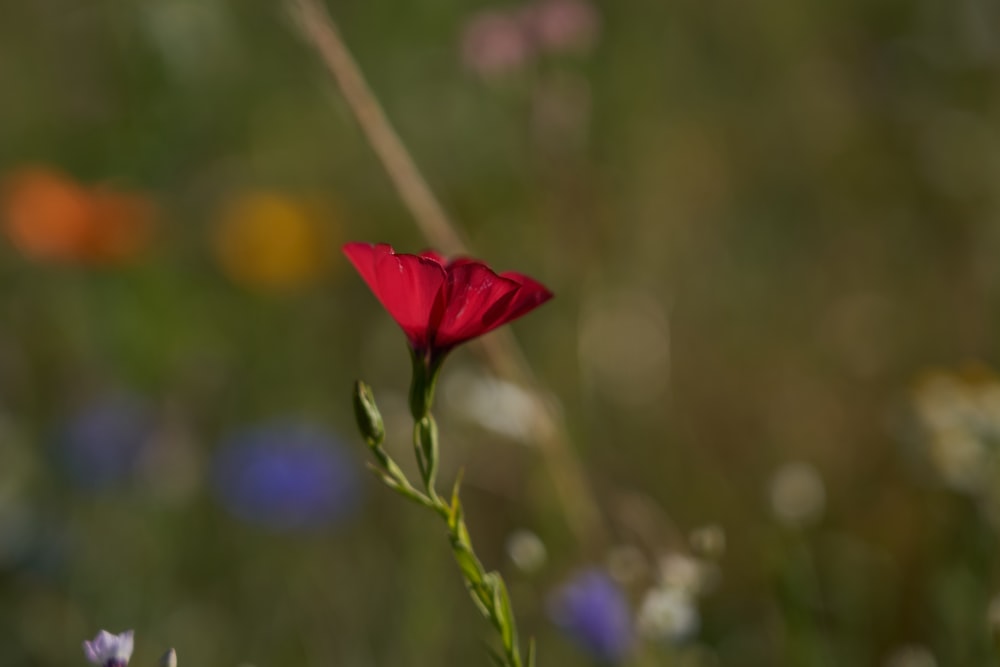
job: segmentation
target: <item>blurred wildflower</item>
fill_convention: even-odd
[[[113,635],[102,629],[93,641],[83,641],[83,650],[88,661],[101,667],[127,667],[133,651],[133,631],[129,630],[117,635]]]
[[[157,50],[171,74],[182,82],[202,81],[216,77],[239,62],[239,51],[234,31],[233,17],[228,13],[226,3],[218,0],[171,0],[167,2],[149,2],[142,5],[142,26],[150,44]]]
[[[494,78],[510,74],[524,67],[541,54],[587,54],[597,42],[600,32],[600,18],[592,4],[583,0],[540,0],[507,11],[490,9],[475,14],[463,24],[461,35],[461,58],[466,68],[486,78]]]
[[[2,204],[4,230],[11,241],[24,256],[38,260],[93,265],[120,264],[136,257],[148,244],[154,219],[154,207],[143,195],[118,191],[108,187],[86,188],[57,171],[43,167],[31,167],[12,173],[3,181]]]
[[[286,291],[303,287],[320,279],[330,266],[335,242],[334,216],[330,205],[320,200],[298,199],[276,193],[257,192],[241,196],[227,203],[220,212],[214,238],[215,254],[225,274],[235,282],[247,287],[268,291]]]
[[[681,591],[691,596],[701,595],[709,592],[718,580],[719,572],[715,564],[678,552],[665,555],[660,559],[658,577],[661,586],[674,590]]]
[[[885,662],[885,667],[936,667],[938,664],[934,656],[927,648],[917,645],[907,645],[899,648],[894,651]]]
[[[70,476],[83,488],[100,489],[119,484],[133,473],[154,432],[154,417],[148,407],[137,397],[121,394],[97,397],[84,404],[69,416],[63,424],[57,438],[57,448]]]
[[[667,587],[657,587],[648,591],[641,602],[637,616],[637,629],[640,635],[646,639],[656,641],[679,642],[690,638],[698,631],[700,624],[700,615],[692,597],[683,590]]]
[[[530,443],[537,435],[539,426],[543,423],[544,414],[537,398],[528,391],[515,384],[495,377],[466,370],[459,370],[450,376],[444,386],[444,398],[457,412],[486,429],[524,443]]]
[[[583,0],[541,0],[525,7],[520,14],[523,21],[537,41],[538,47],[543,51],[554,53],[587,53],[595,46],[600,34],[600,18],[594,6]]]
[[[590,569],[578,573],[552,595],[549,606],[549,612],[553,622],[580,646],[598,660],[610,663],[618,663],[625,659],[632,649],[634,637],[629,607],[623,592],[613,580],[600,570]]]
[[[936,373],[926,378],[917,385],[913,400],[916,415],[923,434],[927,457],[945,483],[954,490],[975,495],[992,492],[993,483],[1000,460],[1000,382],[989,372],[979,369],[973,369],[962,375]]]
[[[397,253],[387,244],[350,243],[344,246],[344,252],[372,291],[406,334],[416,357],[424,360],[430,369],[454,347],[522,316],[550,299],[553,295],[544,286],[527,276],[514,272],[496,273],[482,262],[469,258],[459,258],[449,262],[430,250],[418,255]]]
[[[802,527],[813,524],[820,519],[825,509],[826,497],[825,486],[817,470],[811,464],[795,462],[782,465],[771,477],[769,488],[771,509],[775,517],[781,522],[794,527]]]
[[[517,16],[510,13],[493,10],[486,10],[471,16],[462,28],[461,43],[461,56],[464,67],[486,78],[498,77],[512,73],[526,64],[534,55],[534,48],[528,35]]]
[[[517,568],[526,573],[534,573],[544,567],[547,559],[547,552],[544,542],[534,533],[525,529],[520,529],[512,533],[506,540],[506,550],[509,557]]]
[[[343,452],[340,443],[329,434],[312,425],[295,423],[277,423],[246,430],[231,437],[216,454],[213,464],[213,477],[219,502],[232,514],[240,520],[274,530],[312,530],[330,524],[350,514],[358,506],[360,490],[355,466]]]

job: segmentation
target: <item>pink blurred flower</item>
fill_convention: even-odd
[[[461,44],[461,55],[463,64],[469,69],[485,77],[501,76],[516,70],[526,64],[534,55],[534,48],[522,23],[515,14],[492,10],[477,13],[467,20],[462,29]]]
[[[536,40],[540,50],[558,53],[564,52],[583,53],[589,52],[595,45],[600,33],[600,18],[594,7],[584,0],[541,0],[533,6],[522,11],[523,18]]]

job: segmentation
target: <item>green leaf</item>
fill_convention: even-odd
[[[529,642],[528,652],[527,657],[527,667],[536,667],[536,646],[534,638],[531,638]]]
[[[458,523],[457,520],[460,514],[461,507],[459,497],[460,488],[464,475],[464,468],[460,468],[454,482],[451,497],[449,519],[449,528],[453,530]]]

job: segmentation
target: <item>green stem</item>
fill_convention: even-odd
[[[493,626],[500,636],[504,651],[502,656],[494,655],[495,660],[505,667],[522,667],[515,623],[506,587],[498,572],[487,572],[475,553],[464,518],[464,514],[459,497],[460,477],[456,482],[449,502],[445,502],[439,495],[434,487],[435,475],[438,464],[438,434],[433,417],[428,411],[416,419],[414,431],[414,447],[421,467],[426,497],[431,500],[434,510],[445,520],[453,552],[471,596],[483,615]],[[433,384],[433,375],[429,380]]]
[[[361,432],[377,461],[371,468],[385,484],[406,498],[435,512],[446,524],[453,554],[473,601],[500,636],[503,653],[489,652],[495,663],[501,667],[523,667],[517,629],[506,585],[497,571],[487,572],[474,551],[459,496],[461,472],[456,480],[449,500],[443,499],[435,489],[439,458],[439,442],[437,426],[431,412],[435,383],[441,360],[429,363],[421,353],[413,352],[413,380],[410,392],[410,408],[414,420],[413,445],[423,487],[423,492],[414,486],[382,446],[385,432],[370,388],[358,381],[355,386],[355,412]],[[530,644],[528,652],[527,667],[535,667],[534,645]]]

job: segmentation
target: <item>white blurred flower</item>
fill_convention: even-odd
[[[985,369],[970,368],[960,374],[936,373],[925,378],[918,384],[913,399],[915,414],[924,433],[923,443],[927,458],[945,484],[955,491],[976,495],[993,495],[992,480],[1000,463],[1000,383]]]
[[[988,375],[982,377],[974,376],[969,378],[941,373],[930,376],[919,385],[914,396],[914,405],[918,417],[926,429],[932,433],[953,430],[966,430],[978,437],[995,439],[1000,438],[1000,382]]]
[[[800,527],[812,524],[820,519],[825,509],[826,493],[823,481],[817,470],[810,464],[798,462],[782,465],[771,477],[769,488],[771,508],[776,518],[787,525]]]
[[[659,587],[648,591],[641,602],[637,616],[637,629],[644,638],[658,641],[679,642],[689,638],[698,631],[700,624],[700,614],[691,596],[679,589]]]
[[[698,559],[681,553],[671,553],[659,559],[659,581],[663,587],[680,591],[692,596],[700,594],[708,588],[710,577],[705,563]]]
[[[128,630],[118,635],[114,635],[102,629],[93,641],[83,641],[83,650],[88,661],[101,667],[127,667],[133,651],[133,630]]]
[[[885,663],[885,667],[937,667],[937,662],[933,655],[927,648],[917,645],[907,645],[897,648],[889,657]]]
[[[982,441],[966,430],[958,428],[949,428],[933,435],[928,443],[930,459],[946,484],[955,490],[970,493],[976,493],[988,483],[990,478],[988,464],[989,452]]]
[[[543,411],[538,399],[530,392],[513,383],[483,374],[460,369],[447,378],[443,391],[445,401],[460,414],[484,428],[514,440],[530,444],[537,430],[543,422]]]
[[[547,550],[542,540],[534,533],[528,530],[522,529],[514,532],[507,538],[506,545],[507,554],[516,567],[526,573],[536,572],[544,566],[547,560]]]

